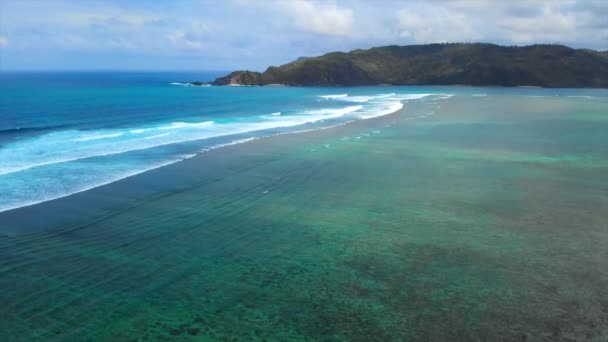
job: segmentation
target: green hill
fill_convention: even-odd
[[[274,84],[297,85],[371,85],[384,84],[407,85],[480,85],[563,87],[608,87],[608,53],[584,49],[575,49],[558,45],[535,45],[520,47],[478,43],[465,44],[452,43],[448,44],[413,45],[407,46],[388,46],[348,52],[335,52],[316,57],[305,58],[277,67],[270,67],[263,73],[248,71],[236,71],[211,83],[218,85],[261,85]]]

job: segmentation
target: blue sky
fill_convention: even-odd
[[[198,0],[154,1],[132,0],[72,0],[0,0],[0,70],[31,69],[70,70],[112,69],[127,70],[222,70],[243,69],[264,70],[267,66],[285,63],[301,56],[312,56],[338,50],[342,51],[392,44],[406,45],[439,42],[490,42],[512,45],[524,45],[536,43],[556,43],[602,50],[608,49],[608,1],[541,0],[442,0],[426,1],[356,0],[318,1],[312,0],[226,0],[220,1]]]

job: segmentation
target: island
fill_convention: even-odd
[[[263,72],[243,70],[235,71],[212,82],[190,82],[196,84],[244,86],[261,85],[324,86],[393,85],[460,85],[483,86],[525,86],[578,88],[582,87],[599,88],[608,88],[608,52],[585,49],[576,49],[561,45],[502,46],[488,43],[446,43],[435,44],[399,46],[394,45],[367,49],[359,49],[348,52],[332,52],[318,57],[300,58],[294,61],[277,67],[273,65]]]

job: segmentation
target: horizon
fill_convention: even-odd
[[[163,69],[117,69],[113,68],[69,69],[11,69],[5,70],[0,67],[0,72],[11,73],[45,72],[48,73],[76,73],[80,72],[101,73],[107,72],[138,73],[150,72],[163,73],[193,73],[197,72],[208,73],[229,73],[237,70],[241,70],[262,72],[271,67],[281,66],[279,65],[269,65],[264,68],[255,70],[251,69]],[[328,51],[320,55],[312,56],[299,56],[290,61],[283,64],[291,63],[299,58],[311,58],[320,57],[327,54],[339,52],[344,53],[349,53],[356,50],[366,50],[391,46],[420,46],[442,44],[489,44],[504,47],[515,47],[544,46],[561,46],[578,50],[590,50],[598,52],[608,52],[608,50],[597,50],[585,48],[577,48],[563,44],[543,43],[539,43],[520,45],[505,45],[480,41],[478,42],[451,42],[437,43],[415,44],[400,45],[394,44],[379,46],[374,46],[363,49],[358,48],[346,51]]]
[[[47,3],[31,0],[3,4],[0,8],[0,71],[225,71],[239,69],[261,71],[270,66],[282,65],[301,57],[319,56],[326,53],[393,45],[418,45],[438,43],[468,43],[481,42],[507,46],[522,46],[538,44],[554,44],[600,51],[608,51],[608,22],[603,18],[608,11],[606,3],[594,0],[562,1],[534,1],[523,3],[498,4],[490,1],[413,1],[405,4],[388,0],[378,7],[374,1],[339,0],[335,1],[316,1],[310,0],[257,2],[246,0],[235,0],[219,3],[208,1],[182,0],[169,4],[152,4],[138,0],[125,2],[90,0],[81,2],[66,0]]]

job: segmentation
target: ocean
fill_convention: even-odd
[[[606,341],[608,325],[608,90],[481,87],[191,87],[173,83],[215,78],[215,73],[4,73],[0,79],[0,341],[132,341],[136,340],[269,341],[518,341]]]
[[[228,87],[193,87],[183,82],[212,80],[223,73],[104,73],[58,72],[36,73],[0,73],[0,212],[50,200],[89,189],[185,159],[203,151],[274,134],[325,127],[349,121],[388,114],[400,109],[403,101],[418,99],[433,94],[440,97],[445,95],[441,89],[410,88],[403,89],[392,87],[364,88]]]
[[[223,73],[129,72],[0,73],[0,212],[46,201],[89,189],[185,159],[203,151],[264,136],[298,130],[313,129],[392,113],[401,108],[403,101],[411,101],[429,96],[446,99],[455,94],[477,95],[524,92],[532,96],[597,96],[597,91],[573,90],[540,90],[419,87],[358,87],[354,88],[276,87],[192,87],[183,82],[212,80]]]

